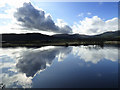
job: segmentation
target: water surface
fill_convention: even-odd
[[[6,89],[7,88],[104,88],[114,88],[118,87],[118,48],[116,47],[103,47],[103,48],[93,45],[95,46],[79,46],[75,47],[75,46],[66,47],[54,46],[50,46],[38,48],[20,48],[22,47],[16,48],[0,48],[0,68],[3,72],[0,72],[0,78],[2,79],[2,83],[5,84]]]

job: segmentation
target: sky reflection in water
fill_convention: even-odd
[[[118,78],[118,48],[114,47],[107,47],[101,48],[97,46],[88,46],[68,47],[64,47],[46,46],[48,47],[36,48],[6,48],[0,49],[0,69],[2,69],[2,73],[0,73],[0,78],[2,78],[2,82],[9,88],[9,87],[16,88],[14,87],[25,88],[52,88],[69,87],[90,88],[90,87],[94,88],[95,87],[117,87],[118,83],[117,84]]]

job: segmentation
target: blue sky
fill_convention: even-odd
[[[73,33],[85,34],[89,34],[92,35],[102,33],[108,31],[114,31],[119,29],[117,29],[118,11],[118,2],[40,2],[37,0],[16,0],[16,2],[13,1],[15,0],[6,0],[2,2],[0,2],[0,27],[5,30],[3,32],[1,29],[0,33],[8,32],[8,33],[12,32],[15,33],[19,31],[20,32],[32,31],[33,30],[29,30],[31,27],[29,28],[27,26],[27,30],[19,29],[22,28],[22,27],[15,23],[16,18],[14,16],[14,12],[18,11],[17,10],[17,8],[19,8],[23,7],[23,3],[26,2],[31,2],[32,6],[37,10],[41,8],[44,11],[45,15],[49,13],[50,14],[52,18],[51,20],[55,23],[54,27],[58,26],[59,32],[62,30],[66,31],[64,32],[70,32],[66,30],[72,30]],[[40,31],[49,31],[47,30],[41,30],[41,28],[37,28],[39,32]],[[22,15],[25,17],[29,18],[30,15],[26,16]],[[27,24],[25,23],[21,22],[23,23],[21,24]],[[33,27],[31,28],[35,29],[37,29]],[[104,25],[104,29],[102,29],[103,27]],[[26,6],[25,10],[27,8]],[[48,28],[52,29],[49,27],[48,27]],[[30,10],[29,13],[31,12]],[[17,23],[19,22],[18,20]],[[49,24],[51,25],[50,22]],[[51,29],[50,32],[52,31]],[[39,21],[38,23],[40,23]],[[14,31],[13,29],[14,27]],[[59,19],[61,20],[58,20]],[[54,33],[54,30],[53,31]]]
[[[46,11],[46,12],[51,14],[54,20],[56,20],[58,18],[62,19],[66,22],[71,25],[74,23],[72,22],[76,22],[85,18],[85,17],[89,17],[96,16],[96,15],[100,17],[101,18],[106,19],[104,20],[110,19],[116,17],[118,17],[118,3],[116,2],[101,2],[103,3],[97,2],[87,2],[89,3],[83,2],[49,2],[43,3],[45,2],[36,3],[38,2],[33,2],[34,5],[36,5]],[[84,15],[79,17],[77,16],[81,13],[84,13]],[[87,15],[88,12],[92,14],[91,15]]]

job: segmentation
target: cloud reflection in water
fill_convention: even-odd
[[[3,81],[9,88],[11,85],[12,84],[17,83],[17,85],[21,85],[23,87],[27,87],[27,88],[31,87],[32,80],[33,76],[37,74],[37,72],[39,72],[45,69],[46,69],[46,67],[51,65],[53,60],[54,60],[56,56],[59,56],[60,59],[62,57],[58,54],[60,53],[64,53],[64,55],[66,55],[70,53],[72,49],[71,47],[67,48],[69,47],[59,47],[49,46],[51,47],[46,47],[34,49],[32,48],[33,49],[29,48],[31,49],[25,48],[17,48],[5,49],[1,49],[1,52],[6,52],[3,54],[4,53],[0,53],[1,60],[5,62],[3,64],[1,61],[2,66],[0,66],[1,69],[5,69],[5,68],[7,69],[7,73],[3,71],[1,75],[0,76],[3,77]],[[13,74],[14,75],[10,75],[10,70]],[[62,58],[64,58],[63,55]]]
[[[72,56],[78,57],[86,62],[90,62],[94,64],[96,64],[102,60],[103,59],[105,59],[113,61],[117,61],[118,59],[118,50],[117,48],[107,47],[101,48],[94,46],[96,47],[91,46],[87,46],[71,47],[61,47],[47,46],[49,47],[35,48],[8,48],[0,49],[0,61],[1,59],[0,65],[1,63],[0,69],[4,70],[3,71],[1,75],[0,73],[0,77],[4,78],[3,79],[3,84],[4,82],[7,87],[13,87],[13,86],[26,88],[30,88],[32,83],[32,79],[34,78],[36,74],[46,69],[48,67],[46,66],[51,66],[51,63],[52,65],[54,59],[57,58],[58,61],[64,61],[65,58],[69,57],[69,55],[74,55]]]
[[[28,53],[24,52],[23,53],[22,57],[24,57],[20,59],[16,65],[16,66],[21,72],[25,73],[27,77],[31,76],[33,77],[37,71],[42,70],[44,70],[46,67],[46,65],[51,65],[53,60],[55,59],[56,55],[58,55],[60,53],[64,53],[65,55],[69,53],[65,53],[67,52],[71,52],[71,48],[53,48],[55,49],[50,49],[42,51],[39,50],[39,49],[27,52]]]
[[[73,47],[72,54],[73,52],[73,55],[78,57],[86,62],[91,62],[95,64],[96,64],[103,59],[105,59],[113,61],[117,61],[118,59],[118,49],[114,47],[107,47],[101,48],[97,46],[82,46],[78,47]]]

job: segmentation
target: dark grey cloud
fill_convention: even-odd
[[[60,53],[64,53],[66,55],[70,53],[72,49],[73,48],[67,47],[63,48],[58,48],[50,49],[42,51],[38,50],[33,50],[26,52],[23,53],[22,57],[18,62],[16,65],[16,66],[20,72],[25,73],[27,77],[31,76],[33,77],[36,73],[37,71],[45,69],[47,64],[51,65],[52,63],[52,62],[56,56],[57,55]]]
[[[19,25],[23,25],[21,26],[26,27],[28,29],[37,29],[43,31],[50,31],[58,33],[71,33],[72,31],[72,29],[67,25],[62,26],[64,27],[57,26],[53,20],[52,19],[50,15],[46,16],[44,11],[43,10],[39,10],[33,7],[34,6],[30,3],[24,3],[23,6],[17,9],[17,12],[14,13],[14,17],[18,20],[16,21],[23,23]]]

